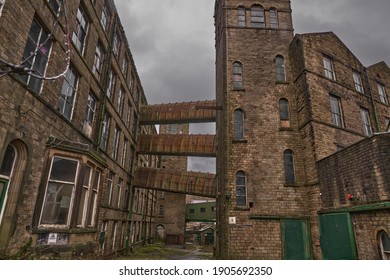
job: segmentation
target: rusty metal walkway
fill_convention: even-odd
[[[216,112],[217,108],[215,100],[207,100],[205,101],[186,102],[178,103],[172,103],[152,105],[145,105],[141,106],[140,121],[140,125],[162,124],[183,123],[216,122]]]
[[[137,167],[135,172],[134,187],[152,189],[170,192],[180,193],[215,198],[217,193],[216,188],[216,175],[214,174],[198,172],[187,172],[178,170],[141,167]]]
[[[139,140],[137,146],[138,153],[143,154],[166,155],[191,156],[212,157],[216,157],[216,137],[215,135],[169,134],[144,134],[139,136]]]

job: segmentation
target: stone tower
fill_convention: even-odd
[[[226,259],[277,259],[288,258],[295,249],[300,255],[292,258],[311,258],[307,243],[301,241],[310,239],[307,233],[309,226],[305,216],[307,201],[301,143],[297,120],[296,101],[291,66],[289,62],[289,46],[293,38],[292,10],[289,0],[272,1],[268,0],[251,1],[237,0],[216,0],[215,6],[216,52],[216,93],[217,105],[221,106],[217,118],[218,151],[217,160],[219,215],[217,251],[218,257]],[[290,247],[295,243],[300,243],[294,248]],[[293,240],[296,236],[299,241]]]

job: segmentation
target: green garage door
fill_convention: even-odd
[[[320,215],[320,239],[323,259],[330,260],[353,260],[357,259],[356,247],[353,229],[350,214],[348,213],[337,213],[333,214],[328,214]]]
[[[282,220],[281,226],[282,224],[283,239],[284,247],[283,258],[287,260],[307,260],[311,258],[310,241],[310,236],[309,231],[308,222],[304,220]]]

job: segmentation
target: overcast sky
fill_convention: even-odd
[[[126,33],[134,59],[145,93],[150,104],[199,100],[214,99],[215,95],[214,67],[215,63],[214,34],[214,0],[114,0]],[[390,0],[292,0],[293,18],[295,33],[303,33],[333,31],[361,61],[366,67],[383,60],[390,66]],[[190,168],[196,170],[208,170],[213,161],[199,161],[191,158]],[[192,133],[213,133],[213,126],[191,126]]]

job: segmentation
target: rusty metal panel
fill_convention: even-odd
[[[216,135],[197,135],[175,134],[144,134],[139,136],[137,149],[138,153],[143,154],[166,155],[196,156],[209,157],[216,157]]]
[[[140,188],[151,189],[188,194],[210,197],[216,197],[216,177],[214,174],[198,172],[188,172],[171,169],[163,169],[143,167],[136,168],[134,182],[134,186]]]
[[[172,103],[152,105],[141,105],[140,121],[141,125],[159,124],[182,123],[212,122],[215,122],[216,118],[216,111],[219,109],[216,105],[216,100],[207,100],[205,101],[188,102],[178,103]]]

